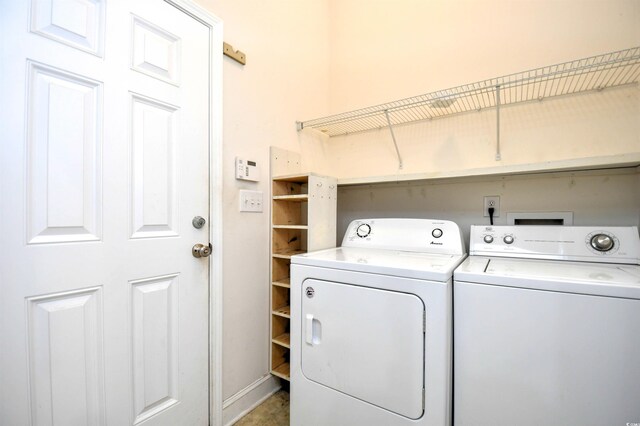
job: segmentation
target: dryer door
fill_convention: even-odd
[[[308,279],[302,283],[302,318],[301,365],[303,374],[311,380],[371,404],[412,419],[420,418],[423,414],[424,360],[424,326],[425,304],[416,295],[333,282]]]

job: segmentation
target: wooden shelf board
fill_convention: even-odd
[[[307,252],[304,250],[283,250],[285,251],[277,252],[273,252],[272,256],[277,258],[290,259],[292,255],[303,254]]]
[[[271,179],[274,181],[279,181],[299,183],[304,183],[308,182],[309,176],[314,174],[309,173],[303,174],[297,173],[299,174],[294,174],[278,176],[275,176]]]
[[[308,201],[309,197],[308,194],[297,194],[293,195],[285,195],[273,196],[273,200],[276,201],[299,202],[304,202]]]
[[[308,229],[308,225],[272,225],[273,229],[287,229],[302,230],[306,230]]]
[[[279,280],[275,281],[272,282],[272,285],[286,288],[290,288],[291,286],[289,277],[285,278],[283,278]]]
[[[289,348],[290,348],[290,334],[288,333],[284,333],[272,339],[272,342],[284,347]]]
[[[595,171],[617,168],[640,167],[640,152],[624,154],[619,154],[607,156],[590,157],[522,164],[507,165],[470,169],[422,173],[399,174],[393,175],[338,178],[338,186],[342,186],[385,183],[395,183],[409,181],[462,181],[471,179],[476,180],[482,177],[488,178],[505,177],[520,175],[531,175],[583,171]]]
[[[286,380],[290,380],[290,367],[289,363],[285,362],[279,366],[273,369],[272,369],[271,373],[274,375]]]
[[[290,306],[284,306],[274,309],[272,312],[273,315],[276,315],[287,318],[290,318]]]

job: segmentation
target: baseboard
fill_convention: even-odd
[[[269,373],[230,397],[223,402],[223,411],[222,415],[223,425],[227,426],[231,426],[281,388],[280,381]]]

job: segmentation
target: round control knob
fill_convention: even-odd
[[[598,234],[591,237],[590,243],[593,248],[598,251],[605,252],[610,251],[614,246],[614,242],[611,236],[604,234]]]
[[[356,231],[356,235],[361,238],[365,238],[366,237],[370,234],[371,230],[371,229],[370,225],[366,224],[361,224],[357,227]]]
[[[443,235],[443,231],[441,229],[437,228],[434,228],[432,232],[432,236],[435,238],[439,238]]]
[[[506,235],[508,236],[504,236],[503,240],[505,244],[512,244],[514,241],[514,237],[510,235]]]
[[[483,239],[485,243],[489,244],[493,242],[494,239],[493,236],[489,235],[485,235]]]

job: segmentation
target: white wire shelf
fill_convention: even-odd
[[[490,79],[400,100],[321,118],[298,122],[298,129],[311,128],[318,130],[330,136],[335,136],[388,127],[395,125],[437,118],[473,111],[547,98],[584,92],[637,83],[640,75],[640,46],[629,49],[613,52]]]

